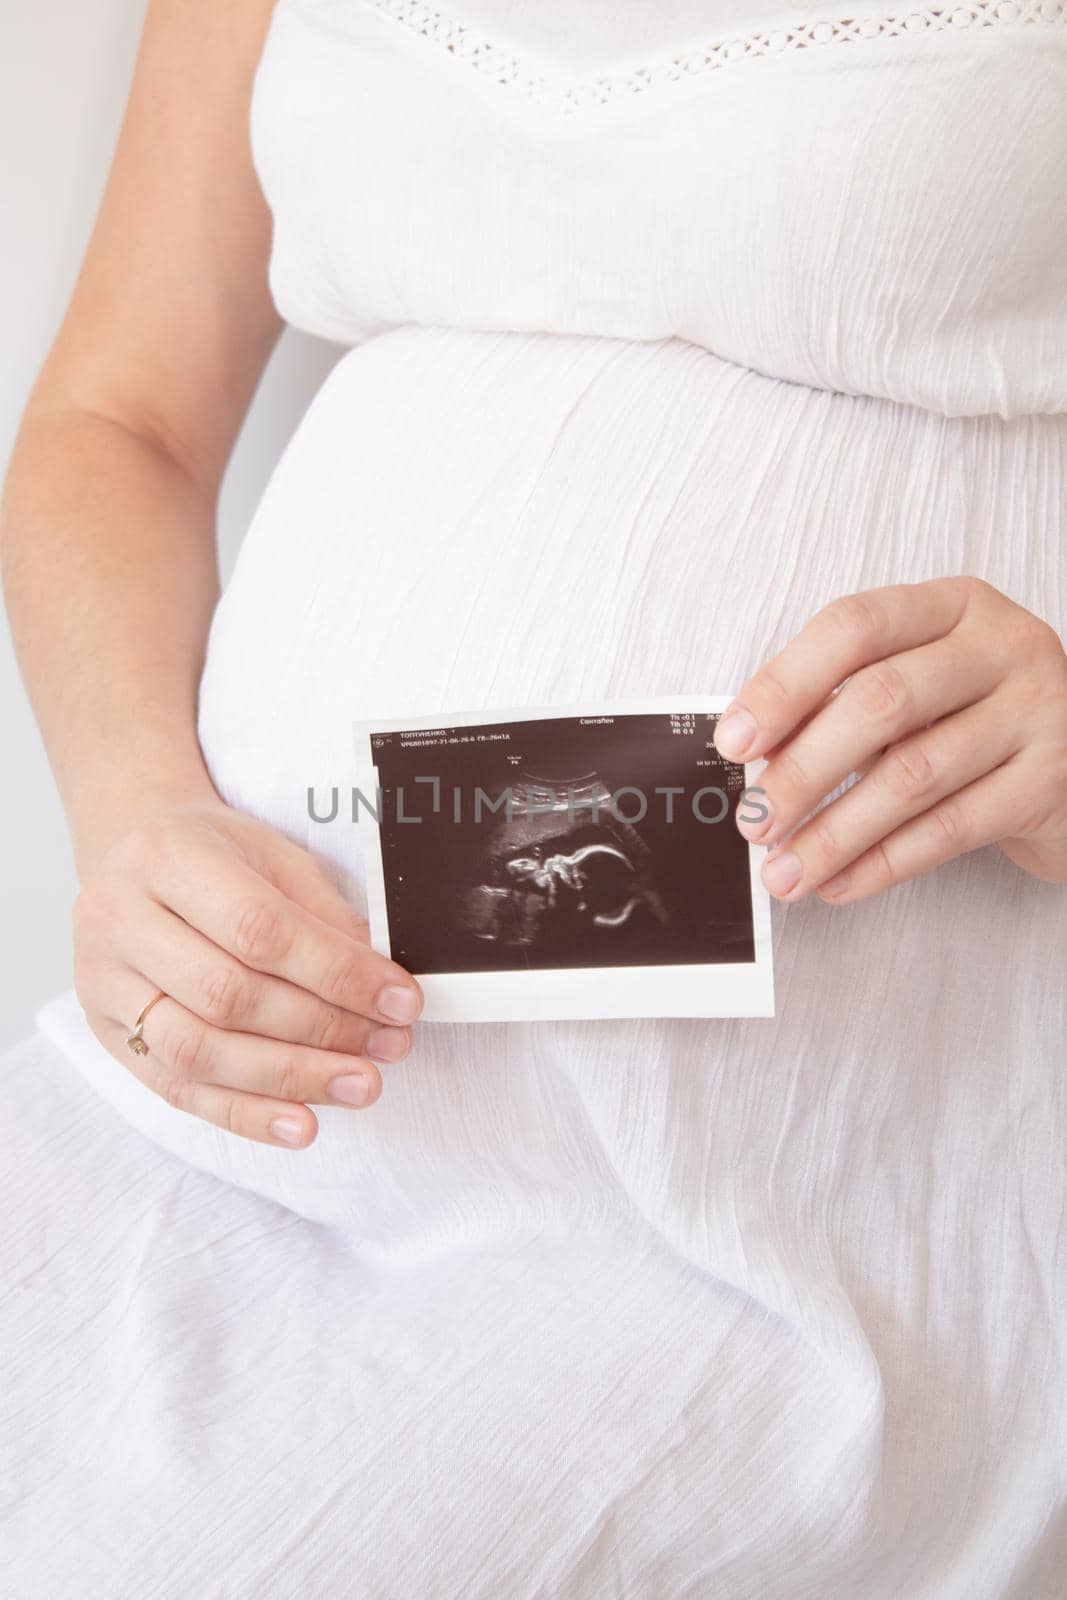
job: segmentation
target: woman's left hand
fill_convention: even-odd
[[[862,899],[994,841],[1014,863],[1036,878],[1067,884],[1067,654],[1054,629],[982,580],[960,576],[878,589],[839,598],[820,611],[784,649],[749,681],[718,723],[715,745],[728,760],[768,759],[757,800],[741,800],[737,824],[744,837],[773,847],[763,865],[763,881],[776,898],[793,903],[813,890],[834,905]],[[837,799],[810,815],[833,790],[856,771],[864,775]]]

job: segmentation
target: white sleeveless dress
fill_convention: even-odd
[[[370,1111],[320,1110],[320,1139],[301,1154],[245,1143],[166,1107],[96,1045],[70,995],[44,1009],[38,1036],[1,1063],[8,1132],[5,1337],[8,1577],[18,1597],[300,1596],[302,1600],[1054,1600],[1067,1572],[1067,894],[1022,875],[992,847],[857,907],[775,906],[777,1019],[426,1026]],[[275,220],[272,291],[291,323],[351,347],[316,398],[266,492],[214,624],[201,699],[201,738],[222,795],[320,852],[356,902],[365,888],[355,828],[308,822],[306,790],[349,781],[353,718],[735,688],[834,594],[950,573],[976,573],[1067,631],[1067,5],[980,0],[911,12],[864,0],[819,10],[718,0],[455,0],[448,16],[413,0],[279,0],[256,81],[252,147]]]

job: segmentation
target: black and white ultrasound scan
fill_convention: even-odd
[[[607,707],[527,708],[356,723],[355,811],[366,842],[368,904],[373,945],[417,976],[427,997],[423,1020],[509,1020],[577,1017],[774,1015],[769,899],[758,875],[757,849],[742,838],[733,820],[738,803],[759,805],[757,770],[725,761],[714,747],[714,725],[729,696],[645,700]]]

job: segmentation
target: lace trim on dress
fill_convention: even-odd
[[[610,103],[666,83],[685,81],[742,61],[842,43],[956,30],[979,29],[1005,24],[1055,24],[1067,21],[1067,0],[968,0],[962,4],[915,8],[861,18],[827,18],[714,40],[697,50],[674,56],[658,64],[565,86],[532,72],[518,59],[421,0],[361,0],[374,9],[476,69],[488,79],[565,113]],[[316,1],[315,9],[335,9],[339,0]]]

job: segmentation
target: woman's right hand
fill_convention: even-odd
[[[309,1104],[370,1105],[382,1091],[379,1065],[400,1061],[411,1048],[411,1027],[423,1004],[420,988],[408,972],[369,947],[367,922],[345,902],[309,853],[266,825],[217,801],[196,800],[160,810],[110,846],[89,875],[75,904],[75,987],[91,1028],[110,1054],[172,1105],[252,1140],[301,1148],[311,1143],[319,1126]],[[146,1055],[137,1056],[125,1044],[136,1015],[159,990],[165,994],[144,1020]]]

